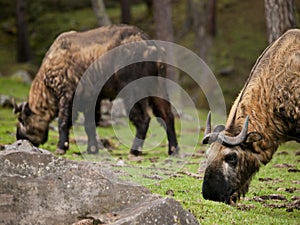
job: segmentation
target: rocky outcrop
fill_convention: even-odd
[[[54,156],[50,152],[33,147],[28,141],[19,141],[11,145],[5,146],[5,150],[0,151],[0,224],[45,224],[49,225],[54,224],[116,224],[120,225],[147,224],[199,224],[193,215],[182,208],[179,203],[170,198],[163,198],[157,195],[151,194],[148,189],[141,186],[118,179],[114,173],[106,169],[101,168],[101,165],[96,163],[71,161]]]

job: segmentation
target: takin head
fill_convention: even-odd
[[[240,198],[240,196],[246,194],[252,177],[258,170],[260,165],[259,161],[255,154],[248,148],[252,143],[260,140],[261,136],[258,132],[252,132],[248,133],[248,117],[246,118],[245,123],[240,133],[236,136],[231,136],[227,131],[225,136],[225,127],[222,125],[217,126],[213,132],[211,132],[210,113],[209,113],[206,124],[206,128],[203,144],[211,144],[211,145],[207,152],[207,166],[205,172],[202,190],[202,194],[205,199],[222,202],[229,204],[231,204]]]
[[[28,102],[25,102],[18,105],[14,102],[14,113],[18,115],[18,119],[16,136],[17,140],[24,139],[28,140],[35,146],[37,146],[46,142],[48,137],[49,124],[44,122],[46,121],[44,120],[43,120],[42,116],[35,114],[30,108]]]

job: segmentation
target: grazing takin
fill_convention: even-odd
[[[258,171],[261,164],[266,164],[271,160],[273,155],[281,143],[292,140],[300,142],[300,30],[294,29],[288,31],[266,49],[258,59],[246,83],[232,107],[227,121],[226,126],[219,125],[212,131],[211,129],[210,112],[207,119],[205,135],[202,143],[211,145],[207,152],[207,167],[205,171],[202,193],[205,199],[223,202],[230,204],[234,202],[246,194],[252,177]]]
[[[110,50],[123,44],[143,41],[149,39],[147,35],[139,29],[133,26],[121,25],[115,25],[82,32],[70,31],[59,35],[46,54],[39,70],[31,86],[28,102],[23,103],[15,106],[14,112],[19,113],[18,118],[17,131],[16,135],[17,139],[27,139],[37,146],[47,141],[49,127],[49,123],[58,116],[59,139],[56,152],[58,154],[64,154],[69,147],[69,133],[72,123],[72,113],[77,113],[72,111],[72,104],[77,86],[83,74],[92,63],[102,55]],[[153,96],[150,96],[135,103],[132,109],[128,109],[129,117],[136,128],[136,137],[133,142],[131,153],[136,155],[140,154],[149,124],[150,120],[147,107],[151,107],[155,116],[161,118],[164,122],[164,128],[166,129],[169,145],[169,154],[177,153],[178,149],[176,136],[174,126],[174,116],[171,110],[171,106],[167,99]],[[105,98],[114,99],[117,95],[119,91],[132,81],[148,76],[164,77],[166,74],[166,69],[165,65],[157,62],[144,61],[124,67],[111,76],[100,92],[96,105],[96,109],[100,108],[101,100]],[[87,153],[97,153],[99,148],[96,138],[96,132],[93,126],[86,121],[84,125],[88,138],[88,142]],[[155,96],[167,96],[166,89],[158,82],[151,88],[159,93]],[[160,52],[159,48],[153,45],[148,47],[150,52]],[[96,123],[101,119],[100,110],[96,110],[95,115]],[[88,110],[82,110],[86,118],[92,113]],[[105,74],[101,74],[98,76],[105,76]],[[130,105],[128,102],[124,105]]]

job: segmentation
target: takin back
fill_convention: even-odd
[[[266,164],[271,160],[273,155],[281,143],[292,140],[300,142],[300,30],[294,29],[288,31],[266,49],[259,58],[251,72],[249,78],[232,107],[227,121],[226,126],[219,125],[212,132],[209,112],[203,144],[212,144],[207,152],[207,167],[205,171],[202,193],[205,199],[224,202],[228,204],[235,202],[240,196],[246,194],[252,177],[259,169],[261,164]]]
[[[14,112],[19,113],[16,134],[17,139],[26,139],[32,142],[36,146],[47,141],[49,126],[50,122],[58,116],[59,140],[57,146],[56,154],[64,154],[69,147],[69,131],[72,125],[72,115],[79,113],[72,111],[72,105],[76,89],[81,78],[90,65],[101,56],[114,48],[124,44],[138,42],[150,39],[146,34],[136,27],[124,25],[114,26],[103,27],[83,32],[79,32],[71,31],[60,34],[54,42],[46,54],[39,70],[31,86],[28,101],[18,105],[15,104]],[[157,82],[151,83],[152,92],[157,94],[142,99],[137,102],[130,102],[130,98],[126,98],[125,106],[134,105],[131,109],[127,108],[129,118],[136,128],[136,134],[130,152],[135,155],[140,154],[146,134],[149,126],[150,118],[148,114],[148,106],[151,107],[155,116],[162,119],[164,127],[167,133],[169,148],[168,152],[170,155],[178,152],[177,141],[174,126],[174,117],[164,84],[157,78]],[[99,122],[101,117],[100,110],[95,110],[94,106],[96,105],[96,109],[100,109],[101,100],[106,98],[113,99],[119,94],[117,93],[128,84],[140,78],[151,76],[151,77],[166,77],[166,68],[164,64],[152,61],[142,61],[122,68],[113,74],[98,93],[99,93],[96,103],[85,106],[82,110],[85,117],[84,127],[88,137],[87,153],[97,153],[99,149],[95,127],[95,123]],[[146,46],[144,54],[161,51],[157,46]],[[131,96],[139,95],[139,86],[132,90]],[[91,121],[88,119],[95,111],[95,121]],[[99,77],[108,75],[100,73]],[[136,52],[130,52],[133,56]]]

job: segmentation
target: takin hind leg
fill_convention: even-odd
[[[84,112],[84,125],[85,131],[88,137],[88,141],[87,152],[90,154],[97,154],[99,150],[98,142],[97,141],[95,117],[94,110],[92,110],[88,107]]]
[[[147,112],[147,101],[144,99],[135,104],[130,111],[129,116],[129,118],[132,122],[136,128],[136,134],[131,148],[130,153],[137,156],[141,154],[142,153],[142,149],[146,135],[146,134],[148,130],[150,121],[150,117]]]
[[[175,131],[174,122],[174,116],[172,112],[170,103],[166,100],[162,98],[158,97],[150,97],[150,105],[152,108],[154,114],[157,118],[161,118],[163,120],[158,120],[167,132],[167,135],[169,147],[168,152],[169,155],[177,155],[179,151],[179,149]]]
[[[102,99],[98,98],[96,103],[95,114],[95,118],[96,126],[100,125],[101,119],[101,100]]]

